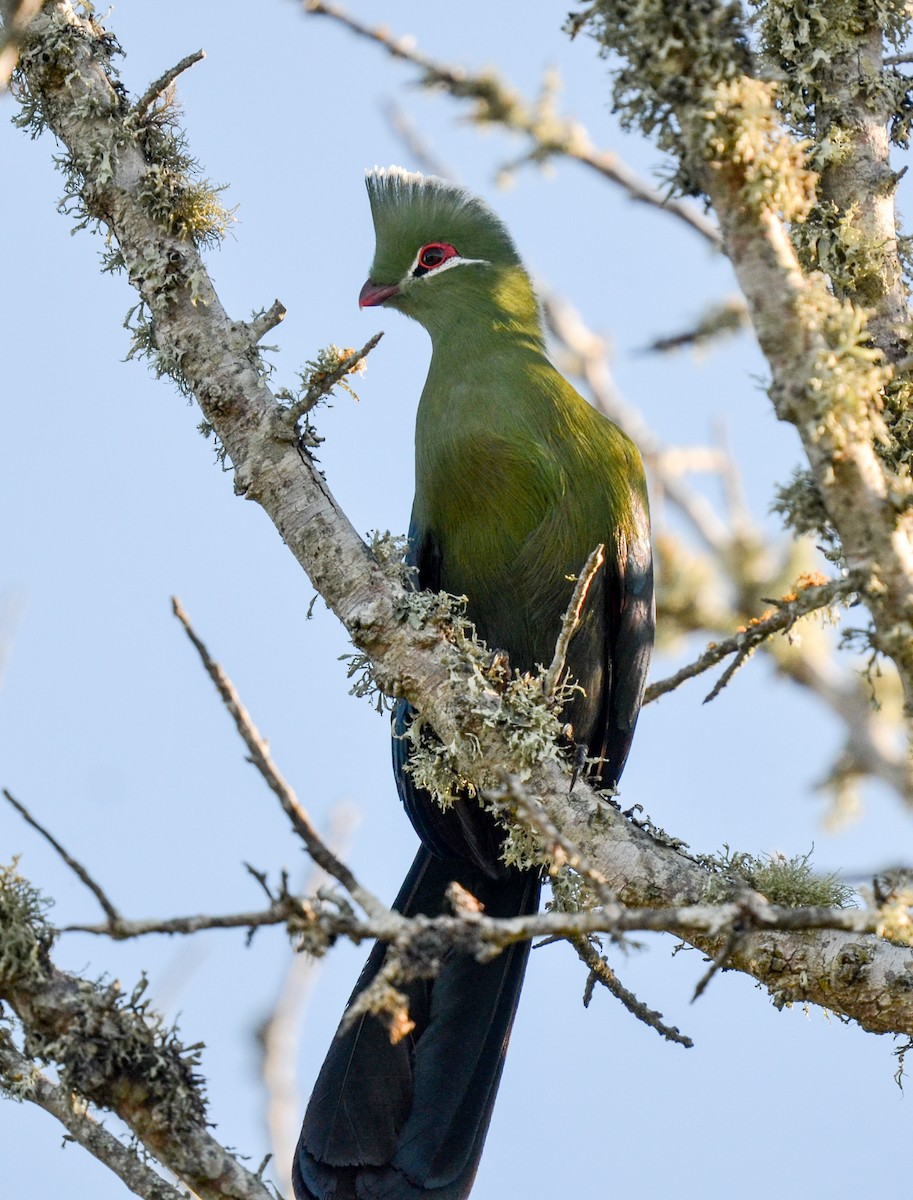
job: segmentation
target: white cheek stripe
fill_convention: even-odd
[[[404,278],[403,283],[407,281],[418,282],[433,275],[440,274],[449,269],[465,265],[491,265],[488,260],[465,258],[458,254],[447,260],[439,266],[432,268],[426,268],[426,274],[414,278],[414,272],[419,265],[421,249],[416,255]]]

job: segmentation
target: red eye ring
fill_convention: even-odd
[[[418,254],[417,265],[413,274],[419,276],[441,267],[445,262],[459,256],[457,251],[451,244],[442,242],[431,242],[422,247]]]

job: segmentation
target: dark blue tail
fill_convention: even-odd
[[[485,964],[466,954],[447,949],[437,977],[405,985],[413,1031],[394,1046],[382,1021],[369,1014],[334,1039],[307,1108],[293,1168],[294,1187],[297,1200],[463,1200],[471,1190],[491,1115],[528,958],[529,944],[520,942]],[[422,846],[393,906],[405,915],[437,915],[448,911],[444,891],[454,879],[480,900],[489,916],[508,917],[537,912],[540,887],[537,875],[503,868],[496,879],[464,861],[438,859]],[[372,950],[349,1003],[372,981],[384,960],[385,947],[379,943]]]

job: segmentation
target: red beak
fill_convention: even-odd
[[[359,308],[381,305],[391,297],[399,293],[399,285],[386,285],[376,284],[369,280],[363,285],[359,295]]]

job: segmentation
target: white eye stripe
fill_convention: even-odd
[[[416,269],[421,266],[420,259],[424,246],[416,255],[406,274],[405,279],[424,278],[431,274],[438,274],[450,269],[463,265],[491,265],[488,260],[465,258],[458,254],[446,260],[439,265],[431,268],[423,268],[423,274],[417,277],[413,276]]]

